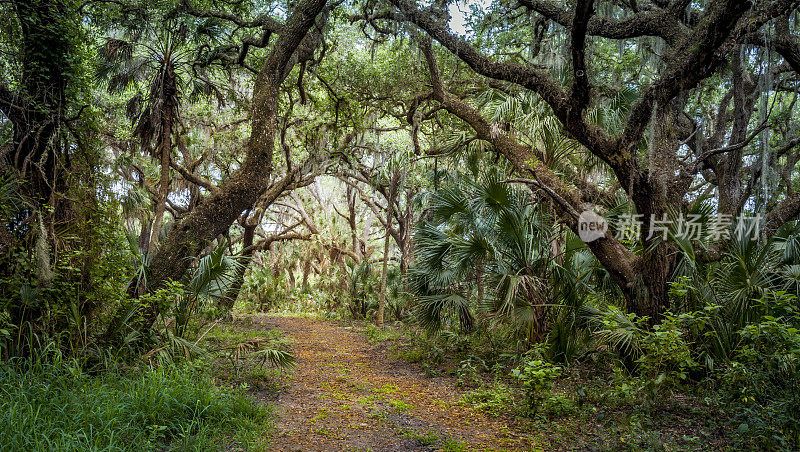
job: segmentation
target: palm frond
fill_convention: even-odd
[[[224,298],[235,280],[237,273],[244,265],[235,259],[225,254],[226,250],[225,243],[221,242],[211,253],[200,259],[186,286],[187,293],[195,298],[213,301],[218,301]]]
[[[249,356],[255,358],[263,363],[268,363],[273,366],[284,369],[288,369],[296,366],[296,359],[292,354],[286,351],[276,349],[266,348],[251,353]]]

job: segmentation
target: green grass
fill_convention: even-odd
[[[404,350],[396,354],[397,358],[408,362],[414,363],[423,361],[425,359],[425,355],[421,349],[413,348],[412,349]]]
[[[414,406],[406,402],[401,400],[390,399],[387,401],[395,410],[402,411],[406,411],[413,410]]]
[[[381,387],[377,388],[373,388],[372,391],[377,394],[390,394],[399,391],[399,387],[397,385],[391,384],[386,384]]]
[[[187,365],[132,371],[123,374],[111,371],[92,377],[83,374],[77,365],[56,360],[55,364],[25,362],[26,371],[19,370],[18,363],[0,365],[0,450],[25,451],[75,450],[112,451],[165,450],[209,450],[232,447],[250,449],[263,447],[271,427],[271,413],[269,409],[257,405],[240,391],[216,386],[210,376]]]
[[[204,358],[211,363],[213,378],[233,384],[243,385],[244,388],[252,388],[258,390],[278,391],[287,385],[292,375],[289,369],[277,367],[267,356],[262,356],[268,349],[284,351],[293,343],[293,338],[277,328],[267,328],[261,323],[249,318],[242,318],[233,323],[220,323],[207,330],[199,344],[211,353]],[[242,342],[257,340],[254,345],[238,347]]]
[[[329,413],[326,409],[320,409],[317,415],[313,418],[311,420],[312,423],[323,420],[328,417]]]
[[[443,452],[465,452],[468,450],[468,446],[465,442],[452,439],[445,439],[443,442],[443,449],[442,447]]]
[[[387,341],[397,340],[401,338],[401,334],[399,330],[390,326],[386,325],[379,327],[372,324],[367,324],[365,329],[361,331],[366,337],[369,343],[373,345]]]
[[[293,340],[282,331],[274,328],[268,329],[262,325],[257,323],[253,324],[249,319],[239,319],[236,324],[226,323],[221,323],[216,325],[208,331],[201,342],[210,344],[218,343],[234,344],[258,338],[267,338],[273,346],[282,345],[287,346],[292,344]]]
[[[437,432],[430,430],[422,432],[418,432],[410,430],[404,429],[400,429],[400,433],[409,438],[414,439],[426,446],[433,446],[439,442],[439,436]]]
[[[212,371],[216,378],[233,383],[238,383],[245,388],[251,388],[258,391],[266,391],[277,392],[287,388],[291,379],[291,374],[282,369],[278,369],[266,366],[253,365],[247,366],[243,365],[238,373],[226,372],[218,367]]]
[[[513,411],[515,402],[511,388],[504,384],[499,382],[495,382],[487,386],[483,386],[463,395],[460,400],[460,403],[470,406],[479,411],[482,411],[497,416]]]

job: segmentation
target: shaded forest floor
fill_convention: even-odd
[[[607,378],[594,378],[597,368],[573,370],[556,386],[562,400],[571,399],[578,386],[587,388],[587,402],[581,408],[571,403],[561,413],[542,415],[535,418],[521,417],[515,411],[514,390],[504,383],[487,377],[465,384],[456,377],[456,364],[444,362],[431,367],[417,356],[425,351],[410,345],[396,327],[375,328],[371,325],[330,321],[307,317],[286,317],[266,315],[249,315],[219,325],[206,337],[207,345],[217,344],[221,347],[257,343],[290,350],[297,360],[293,370],[283,371],[259,364],[251,359],[216,359],[213,367],[216,378],[238,386],[244,384],[255,397],[274,409],[274,427],[260,448],[280,451],[443,451],[592,450],[697,450],[709,447],[720,449],[729,448],[724,416],[716,405],[703,403],[698,397],[678,393],[660,400],[654,410],[643,413],[638,402],[621,402],[611,395],[613,391]]]

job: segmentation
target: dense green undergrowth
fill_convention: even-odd
[[[792,322],[784,316],[769,317],[741,332],[741,341],[730,362],[720,364],[712,371],[698,365],[698,342],[704,335],[692,335],[690,329],[703,326],[704,314],[690,315],[668,317],[655,329],[637,331],[634,345],[646,352],[637,359],[628,362],[601,340],[587,346],[583,354],[568,362],[553,362],[545,344],[520,351],[504,339],[502,326],[487,329],[485,323],[469,334],[440,331],[434,334],[410,324],[377,327],[369,323],[360,328],[366,339],[396,359],[406,361],[432,377],[448,376],[464,391],[460,404],[489,415],[505,418],[514,429],[535,433],[537,443],[555,449],[570,449],[697,450],[708,446],[716,450],[796,450],[798,421],[797,358],[797,331],[781,322]],[[793,298],[778,294],[761,301],[773,314]]]
[[[92,451],[259,449],[271,425],[269,408],[256,404],[240,390],[216,385],[209,374],[189,364],[166,365],[156,368],[140,368],[104,372],[96,376],[86,375],[75,362],[55,358],[47,361],[32,360],[5,363],[0,368],[0,450],[37,451],[65,450]]]

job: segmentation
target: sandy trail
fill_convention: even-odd
[[[362,335],[352,329],[321,320],[293,317],[266,317],[261,319],[265,327],[281,329],[295,340],[291,350],[299,362],[288,388],[274,402],[277,414],[275,435],[272,444],[272,451],[348,451],[529,450],[527,439],[513,432],[499,419],[495,419],[457,403],[461,395],[451,378],[426,378],[416,367],[396,358],[384,348],[369,344]]]

